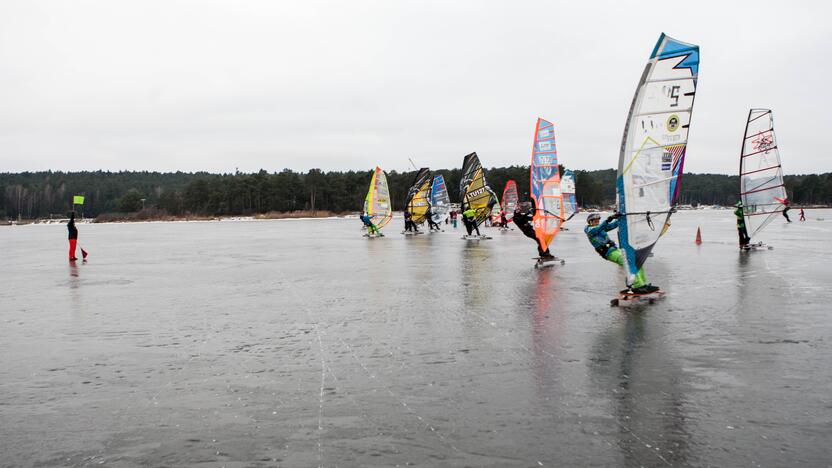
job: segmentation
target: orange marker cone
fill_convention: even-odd
[[[701,236],[701,232],[699,226],[697,229],[696,237],[695,241],[696,245],[701,245],[702,241]]]

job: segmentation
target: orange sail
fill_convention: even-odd
[[[535,132],[530,171],[530,178],[531,196],[536,209],[533,219],[533,224],[536,235],[544,250],[547,249],[558,233],[564,218],[563,198],[561,190],[558,162],[553,124],[543,119],[538,119]]]

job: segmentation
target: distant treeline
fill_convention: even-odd
[[[7,218],[47,218],[51,216],[63,216],[71,209],[72,195],[85,195],[84,216],[94,217],[104,213],[132,213],[148,207],[173,215],[238,215],[264,213],[272,211],[323,210],[334,212],[358,211],[362,208],[372,171],[324,172],[316,168],[302,174],[287,169],[276,173],[267,172],[230,174],[134,172],[44,172],[0,173],[0,216]],[[731,205],[738,200],[738,177],[718,174],[684,174],[679,204]],[[579,204],[585,207],[613,206],[615,194],[615,170],[609,169],[594,171],[576,171],[576,191]],[[785,183],[793,205],[832,205],[832,173],[786,176]],[[528,198],[529,184],[528,165],[486,169],[488,183],[500,197],[508,179],[516,180],[522,200]],[[415,175],[415,171],[402,172],[390,171],[387,175],[395,210],[402,209],[408,189]],[[460,169],[442,169],[433,172],[444,175],[452,202],[457,202]]]

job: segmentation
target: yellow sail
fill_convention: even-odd
[[[474,170],[470,179],[470,183],[466,186],[463,197],[463,210],[472,209],[476,212],[474,218],[477,224],[481,224],[486,218],[490,216],[492,207],[496,202],[496,196],[487,185],[483,169],[479,167]]]
[[[406,208],[412,215],[411,221],[417,224],[424,223],[429,207],[429,199],[432,179],[429,168],[423,168],[418,171],[413,184],[408,193],[408,197],[406,203]]]
[[[369,190],[365,199],[364,208],[364,212],[371,217],[372,222],[380,229],[388,223],[392,218],[392,210],[386,176],[380,167],[376,167],[371,180]]]

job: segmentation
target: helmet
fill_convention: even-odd
[[[593,221],[594,220],[600,220],[601,216],[597,213],[591,213],[587,218],[587,223],[589,223]]]

